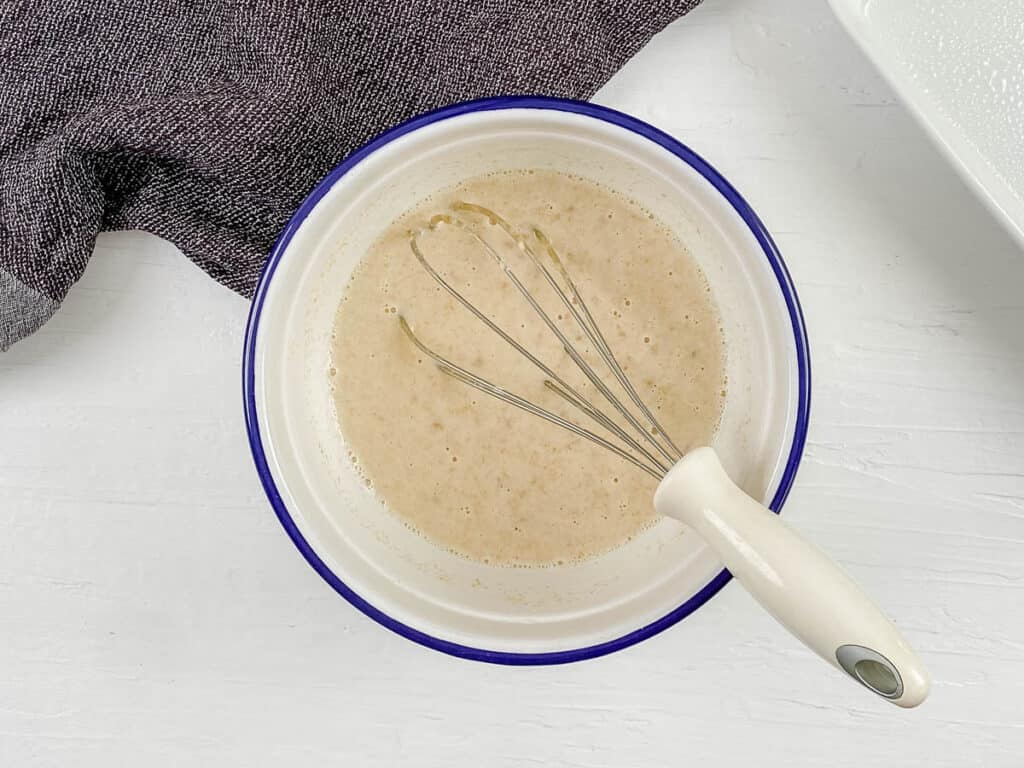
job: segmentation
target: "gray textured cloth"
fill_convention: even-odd
[[[48,319],[83,272],[99,230],[142,229],[170,240],[209,274],[233,290],[250,296],[275,236],[315,182],[357,145],[410,115],[454,101],[502,93],[532,93],[587,98],[664,25],[695,7],[700,0],[404,0],[251,0],[150,0],[0,0],[0,349],[33,332]]]

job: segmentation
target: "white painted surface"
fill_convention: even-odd
[[[48,327],[0,359],[0,766],[293,765],[326,760],[360,766],[655,766],[1020,766],[1024,760],[1024,610],[1024,297],[1024,257],[942,160],[820,3],[803,0],[710,0],[660,37],[603,90],[599,100],[646,118],[692,145],[734,181],[766,221],[794,273],[810,327],[815,381],[811,442],[786,517],[843,564],[897,621],[936,677],[931,700],[905,713],[852,687],[774,624],[736,584],[673,630],[621,654],[562,668],[510,669],[463,662],[418,648],[364,618],[331,591],[294,551],[269,509],[250,465],[239,404],[238,366],[246,303],[204,277],[167,244],[141,234],[104,235],[86,276]]]

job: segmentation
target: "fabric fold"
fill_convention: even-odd
[[[276,0],[200,2],[109,0],[14,0],[0,25],[0,348],[5,348],[43,325],[83,273],[99,230],[142,229],[168,239],[220,283],[249,297],[273,241],[310,188],[352,150],[385,129],[417,113],[458,101],[497,94],[528,93],[587,99],[661,28],[698,5],[699,0],[584,0],[570,4],[558,0],[358,2]]]

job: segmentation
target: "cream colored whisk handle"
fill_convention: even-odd
[[[712,448],[700,448],[686,454],[661,481],[653,501],[659,514],[679,519],[696,531],[720,556],[729,570],[769,613],[813,651],[881,697],[905,708],[921,704],[930,690],[930,675],[896,628],[840,567],[786,525],[779,517],[744,493],[728,476]]]

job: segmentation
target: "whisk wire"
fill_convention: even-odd
[[[565,429],[610,451],[659,480],[682,453],[645,403],[618,362],[554,245],[538,227],[531,228],[534,238],[544,249],[566,287],[561,286],[521,233],[494,211],[472,203],[456,202],[451,211],[483,216],[513,241],[544,278],[632,402],[649,424],[649,428],[614,394],[520,279],[506,259],[465,218],[447,213],[435,215],[423,229],[410,232],[410,249],[429,276],[488,328],[545,375],[544,386],[620,440],[641,458],[602,436],[528,400],[460,366],[427,346],[414,332],[404,316],[399,316],[401,329],[417,348],[431,359],[443,373],[482,392]],[[475,240],[495,262],[535,313],[559,341],[567,355],[603,397],[659,456],[628,433],[614,420],[527,349],[464,296],[434,268],[421,249],[419,239],[425,230],[434,230],[443,224],[458,227]]]
[[[428,275],[487,327],[560,387],[562,396],[587,415],[643,456],[649,462],[665,472],[673,462],[664,463],[631,436],[581,393],[522,345],[470,301],[436,270],[419,247],[419,232],[412,232],[410,238],[410,248],[417,259]],[[485,247],[501,265],[505,263],[501,256],[462,221],[445,215],[437,215],[430,221],[429,228],[445,223],[460,227]],[[590,371],[588,378],[603,387],[603,383],[567,340],[559,334],[570,356],[578,365],[585,366],[584,372]],[[532,301],[525,288],[514,274],[504,270],[516,286]],[[609,391],[606,396],[625,416],[631,416]],[[633,424],[635,429],[646,436],[646,431],[634,419]],[[538,305],[535,310],[551,321]],[[549,327],[556,331],[549,321]]]
[[[489,395],[557,425],[614,453],[659,480],[664,477],[665,470],[652,467],[603,437],[556,414],[471,372],[432,350],[417,337],[403,316],[399,316],[400,325],[403,331],[416,347],[433,360],[442,372]]]
[[[452,217],[451,222],[462,228],[488,252],[534,311],[557,338],[570,358],[608,402],[617,410],[645,441],[658,451],[671,466],[679,458],[662,445],[628,408],[619,400],[522,282],[505,258],[470,226],[456,217]],[[485,216],[514,241],[544,277],[546,281],[587,336],[606,364],[610,365],[586,323],[564,291],[522,236],[514,230],[506,220],[496,213],[482,206],[458,201],[452,206],[454,210],[475,213]],[[656,432],[658,427],[652,424]]]
[[[675,454],[675,461],[682,457],[682,452],[676,445],[638,393],[618,362],[583,298],[576,286],[557,251],[542,230],[534,226],[533,232],[538,241],[544,245],[549,255],[569,289],[575,302],[579,306],[587,322],[581,323],[601,357],[633,402],[641,411],[660,436],[664,438]]]

